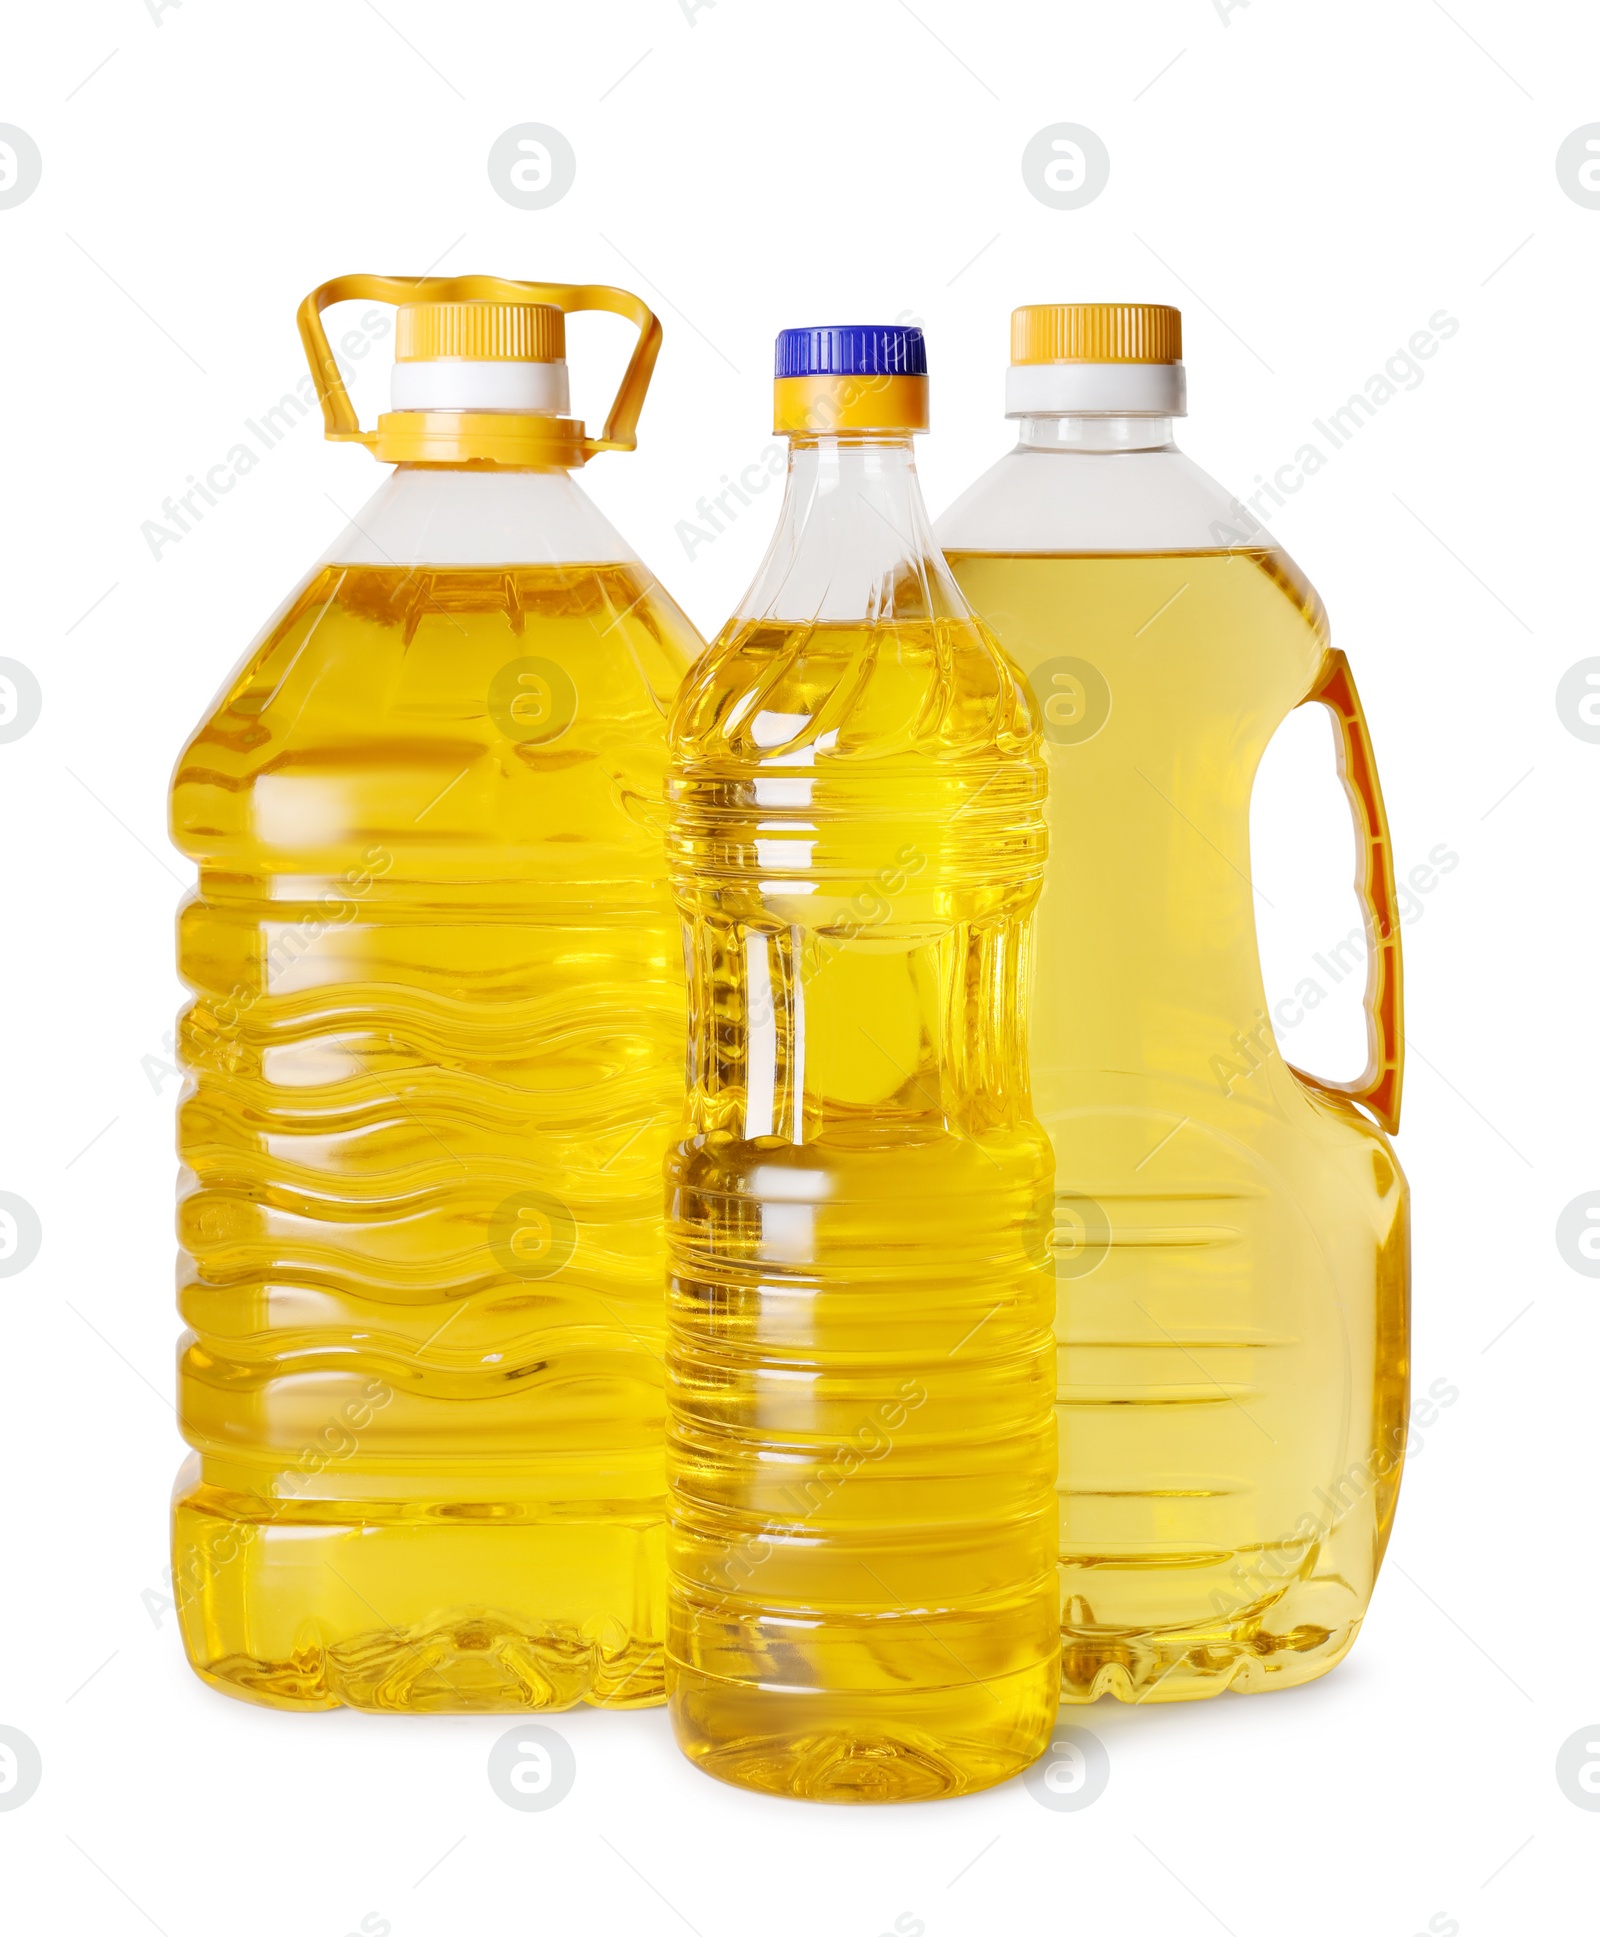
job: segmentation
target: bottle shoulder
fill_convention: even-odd
[[[331,670],[337,680],[365,680],[366,713],[381,722],[387,685],[415,678],[418,663],[435,657],[432,688],[454,678],[464,696],[481,691],[484,655],[502,663],[517,655],[574,658],[573,671],[613,663],[625,685],[632,662],[663,712],[680,677],[704,646],[699,633],[629,546],[566,472],[490,472],[402,466],[387,478],[270,615],[217,691],[178,761],[180,775],[193,746],[213,735],[218,722],[241,711],[264,715],[268,693],[289,700]],[[295,737],[318,733],[315,704],[296,714]],[[470,640],[471,651],[429,652],[441,624],[450,631],[445,646]],[[287,731],[281,706],[270,725]]]
[[[1170,446],[1149,450],[1091,451],[1032,448],[1020,445],[1004,455],[959,496],[935,522],[935,537],[944,551],[1081,552],[1226,550],[1241,544],[1261,545],[1265,535],[1260,523],[1220,484],[1180,451]]]
[[[616,564],[637,563],[635,551],[566,471],[493,471],[401,466],[385,480],[335,540],[318,564],[410,567],[564,565],[574,561]]]
[[[445,839],[508,838],[512,826],[553,839],[600,839],[616,815],[658,795],[666,762],[666,711],[699,641],[690,624],[637,563],[499,567],[328,566],[313,574],[245,658],[179,759],[172,790],[173,836],[186,853],[212,862],[243,839],[264,851],[324,843],[377,827]]]
[[[725,628],[680,688],[669,731],[678,766],[763,769],[785,764],[834,766],[1021,759],[1038,765],[1040,731],[1027,688],[986,627],[969,615],[957,618],[798,622],[736,619]]]

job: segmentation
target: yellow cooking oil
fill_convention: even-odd
[[[779,337],[778,424],[793,444],[781,526],[755,588],[686,682],[673,715],[669,859],[689,960],[689,1099],[683,1134],[668,1156],[669,1704],[680,1747],[705,1772],[760,1792],[865,1804],[956,1795],[1012,1776],[1042,1752],[1057,1711],[1059,1664],[1054,1558],[1053,1277],[1048,1262],[1051,1152],[1028,1103],[1026,1036],[1032,918],[1044,856],[1043,769],[1029,696],[1012,667],[966,610],[932,544],[912,466],[910,432],[927,421],[920,331],[862,326]],[[785,391],[785,337],[818,360]]]
[[[1390,1529],[1407,1429],[1407,1188],[1385,1135],[1355,1103],[1293,1072],[1278,1049],[1257,956],[1248,828],[1252,783],[1267,740],[1294,705],[1324,694],[1333,659],[1321,602],[1281,550],[1263,546],[1148,553],[949,552],[960,588],[1032,684],[1044,717],[1050,856],[1039,908],[1030,1035],[1033,1101],[1055,1151],[1061,1621],[1064,1699],[1179,1700],[1306,1681],[1334,1666],[1355,1640]]]
[[[687,1132],[670,1159],[671,1668],[679,1742],[708,1771],[750,1787],[829,1800],[896,1800],[958,1793],[1008,1776],[1038,1753],[1054,1709],[1053,1472],[1049,1150],[1027,1106],[1023,1004],[1039,864],[1041,777],[1024,702],[974,627],[902,622],[892,628],[745,626],[717,645],[681,700],[674,737],[674,881],[690,936],[691,1096]],[[742,714],[735,695],[755,687],[762,711]]]
[[[187,1653],[208,1684],[276,1708],[481,1711],[659,1703],[663,1691],[663,1341],[661,1152],[682,1111],[683,968],[661,844],[667,708],[699,640],[648,571],[623,556],[549,563],[450,562],[560,548],[559,527],[608,530],[563,473],[576,456],[571,428],[491,426],[504,467],[479,457],[471,425],[446,424],[442,454],[392,440],[421,434],[383,419],[403,466],[348,535],[357,558],[316,570],[252,649],[179,759],[171,800],[174,839],[199,872],[180,917],[179,966],[191,996],[182,1018],[180,1424],[192,1450],[175,1498],[174,1575]],[[518,338],[520,287],[475,279],[376,290],[425,310],[399,336],[430,369],[438,347],[552,350]],[[389,562],[412,539],[444,563]]]

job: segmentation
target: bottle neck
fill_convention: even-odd
[[[1176,449],[1173,417],[1138,414],[1100,414],[1070,415],[1023,415],[1019,420],[1019,449],[1100,453]]]
[[[966,616],[967,608],[945,564],[924,505],[909,433],[880,432],[791,438],[784,499],[775,536],[755,580],[734,617],[741,619],[852,621]]]

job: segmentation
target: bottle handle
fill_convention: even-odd
[[[1366,1106],[1389,1134],[1399,1130],[1404,1053],[1401,949],[1392,844],[1372,743],[1360,699],[1345,653],[1329,649],[1314,684],[1299,704],[1318,702],[1327,707],[1336,722],[1338,770],[1356,822],[1358,838],[1357,890],[1363,902],[1370,963],[1365,998],[1368,1058],[1363,1075],[1351,1082],[1332,1082],[1290,1065],[1293,1074],[1310,1088]]]
[[[488,300],[548,304],[564,312],[603,311],[619,315],[637,325],[638,337],[599,438],[581,437],[579,444],[583,461],[603,450],[632,451],[636,446],[636,426],[661,344],[660,321],[642,300],[623,289],[602,285],[570,285],[512,281],[487,276],[401,278],[352,273],[326,282],[310,293],[299,308],[297,322],[321,408],[328,441],[355,441],[375,452],[379,432],[362,429],[321,323],[323,309],[340,301],[362,299],[395,305],[411,302]]]

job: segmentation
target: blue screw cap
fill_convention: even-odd
[[[924,334],[920,327],[896,325],[843,325],[781,330],[775,342],[775,377],[866,375],[927,376],[927,366]]]

